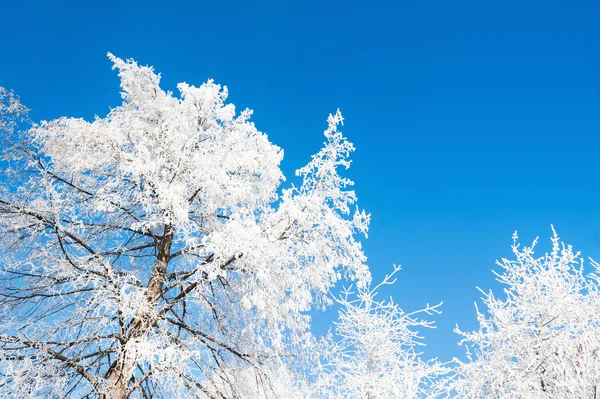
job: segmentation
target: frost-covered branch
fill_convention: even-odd
[[[25,120],[27,116],[28,110],[20,101],[19,97],[15,95],[13,91],[0,86],[0,132],[7,133],[12,133],[16,125],[20,122]]]
[[[377,291],[383,286],[393,284],[395,275],[401,268],[395,265],[393,272],[385,277],[382,282],[374,287],[368,285],[360,287],[355,291],[347,288],[337,300],[341,307],[334,332],[329,334],[324,343],[326,350],[319,374],[321,394],[324,397],[341,398],[437,398],[436,386],[430,382],[438,376],[446,372],[445,367],[436,360],[424,361],[418,348],[424,344],[418,330],[425,328],[434,328],[432,321],[420,318],[419,314],[432,315],[441,313],[439,309],[442,303],[406,314],[393,300],[376,300]]]

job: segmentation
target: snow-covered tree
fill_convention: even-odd
[[[575,253],[571,246],[564,246],[554,231],[551,252],[537,258],[534,253],[535,242],[531,247],[519,247],[515,233],[513,246],[514,260],[504,259],[498,263],[502,270],[497,275],[500,282],[505,285],[504,299],[497,298],[491,291],[485,295],[483,301],[487,309],[485,313],[477,311],[479,329],[472,332],[457,331],[464,339],[460,342],[467,347],[468,362],[458,362],[451,388],[456,397],[470,399],[497,398],[532,399],[594,399],[600,397],[600,282],[597,273],[599,265],[592,261],[595,273],[585,275],[583,269],[583,262],[579,253]]]
[[[177,397],[209,398],[288,397],[301,385],[299,374],[313,339],[309,332],[309,310],[330,304],[329,289],[342,278],[357,279],[359,288],[369,282],[370,276],[358,236],[367,232],[369,215],[352,207],[356,200],[351,181],[338,175],[340,167],[348,168],[353,147],[338,130],[343,118],[339,112],[329,117],[325,145],[299,173],[301,185],[280,189],[284,177],[279,167],[283,152],[250,122],[250,109],[237,114],[233,105],[226,103],[227,89],[209,81],[197,88],[181,82],[178,97],[159,88],[160,74],[131,60],[125,61],[108,54],[121,78],[123,104],[91,122],[75,118],[62,118],[35,126],[4,143],[0,204],[0,397],[93,398],[107,399]],[[17,115],[22,111],[4,90],[2,111]],[[2,117],[4,130],[12,130],[11,119]]]
[[[328,335],[325,342],[324,359],[319,370],[319,380],[318,387],[321,391],[321,396],[331,398],[383,398],[396,399],[433,398],[438,396],[433,379],[446,372],[445,367],[436,361],[426,362],[421,359],[419,349],[425,344],[419,334],[419,328],[433,328],[433,322],[419,317],[420,314],[430,315],[439,313],[440,304],[433,306],[427,304],[425,308],[407,314],[392,300],[377,300],[376,296],[380,287],[394,283],[393,275],[401,269],[396,265],[393,272],[385,277],[383,281],[373,288],[369,285],[352,290],[347,288],[337,300],[341,307],[334,331]]]

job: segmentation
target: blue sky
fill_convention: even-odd
[[[173,90],[180,80],[197,85],[210,78],[229,87],[231,103],[254,109],[256,125],[285,150],[284,171],[289,176],[320,148],[326,116],[340,107],[346,119],[344,131],[357,148],[349,175],[354,179],[361,206],[373,215],[370,236],[363,243],[376,279],[380,279],[396,263],[404,266],[397,284],[383,293],[392,295],[408,311],[428,302],[444,301],[443,314],[437,318],[438,330],[424,332],[429,345],[425,353],[446,359],[463,353],[452,330],[456,321],[464,328],[475,328],[474,302],[481,296],[475,287],[497,288],[491,272],[495,259],[510,255],[511,234],[517,229],[526,244],[539,235],[546,250],[552,222],[562,237],[588,256],[600,259],[600,188],[598,183],[600,131],[600,2],[589,0],[557,1],[397,1],[209,2],[150,1],[56,2],[22,0],[2,5],[3,42],[0,51],[0,85],[16,90],[36,120],[67,116],[91,117],[106,114],[109,106],[119,105],[118,79],[105,55],[107,51],[154,66],[163,75],[163,87]]]

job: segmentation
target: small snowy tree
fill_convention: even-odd
[[[431,381],[445,372],[445,367],[436,361],[426,362],[421,359],[419,349],[424,344],[419,334],[418,328],[433,328],[433,322],[418,318],[419,314],[438,314],[440,304],[433,306],[427,305],[424,309],[409,313],[404,312],[393,300],[376,300],[377,291],[383,286],[395,283],[392,276],[401,269],[395,266],[393,272],[385,277],[381,283],[373,288],[369,285],[360,287],[354,292],[350,289],[345,290],[337,301],[341,306],[334,333],[329,334],[325,342],[324,360],[319,371],[321,395],[328,398],[383,398],[396,399],[433,398],[439,395]]]
[[[477,331],[464,332],[457,328],[457,332],[464,337],[461,343],[467,347],[468,363],[457,362],[455,379],[450,385],[457,397],[471,399],[497,398],[532,399],[594,399],[600,397],[600,297],[599,280],[597,274],[585,275],[583,271],[583,263],[579,253],[574,253],[572,247],[560,243],[559,238],[554,231],[551,253],[535,258],[534,249],[537,239],[531,247],[519,248],[515,232],[513,250],[515,260],[504,259],[497,264],[503,269],[497,276],[499,281],[505,285],[505,299],[497,298],[492,292],[486,293],[483,301],[487,308],[487,313],[476,311],[480,326]],[[592,262],[597,272],[599,264]]]
[[[227,90],[210,81],[198,87],[179,83],[180,98],[162,90],[153,69],[109,55],[121,79],[123,104],[91,122],[74,118],[62,118],[35,126],[4,145],[5,175],[0,180],[0,397],[95,397],[107,399],[191,397],[195,398],[290,397],[298,370],[311,341],[308,310],[329,304],[329,290],[341,277],[356,278],[361,286],[371,279],[362,249],[355,236],[367,233],[368,214],[350,209],[357,197],[347,188],[353,182],[338,175],[339,167],[349,168],[352,146],[337,129],[343,118],[339,112],[329,117],[325,145],[299,173],[303,184],[280,191],[283,176],[279,166],[284,153],[250,122],[251,110],[236,114],[233,104],[226,104]],[[7,132],[14,127],[12,120],[24,110],[3,90],[2,126]],[[279,370],[286,370],[287,381],[273,381]]]

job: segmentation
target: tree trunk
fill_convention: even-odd
[[[154,322],[153,317],[153,313],[146,310],[141,310],[131,321],[127,329],[125,340],[107,377],[107,392],[99,397],[102,399],[127,399],[129,395],[128,386],[133,375],[137,362],[137,351],[136,346],[146,338]],[[161,293],[171,252],[174,230],[172,225],[166,225],[161,239],[158,246],[158,250],[157,259],[148,284],[146,292],[146,299],[148,303],[147,309],[154,309],[157,303]]]

